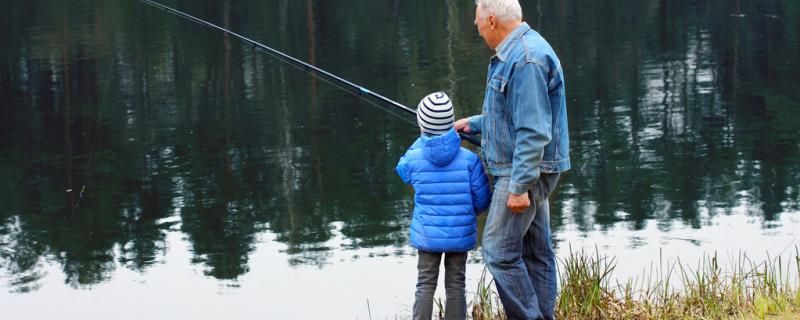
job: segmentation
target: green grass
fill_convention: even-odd
[[[800,319],[800,250],[795,248],[794,258],[787,262],[780,257],[757,262],[753,261],[745,254],[741,254],[723,268],[716,253],[704,257],[695,264],[687,264],[679,260],[672,263],[665,263],[660,258],[658,266],[653,266],[641,276],[621,283],[612,281],[617,262],[615,258],[601,255],[597,249],[592,253],[570,251],[569,255],[560,260],[560,291],[557,303],[557,319],[731,319],[769,319],[773,320]],[[505,319],[498,296],[493,290],[493,282],[486,279],[485,269],[470,306],[471,316],[475,320]]]
[[[473,320],[505,319],[499,297],[492,289],[493,280],[491,280],[487,283],[486,277],[487,269],[484,268],[479,281],[477,290],[471,306],[467,308],[471,311],[470,312]]]

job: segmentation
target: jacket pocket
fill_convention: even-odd
[[[503,77],[499,75],[495,75],[489,80],[488,84],[488,88],[492,89],[497,93],[503,94],[505,92],[505,88],[507,83],[507,80]]]

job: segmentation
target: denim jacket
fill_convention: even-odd
[[[564,78],[560,62],[553,49],[539,33],[531,29],[528,24],[523,22],[501,42],[489,64],[486,90],[482,114],[470,117],[468,123],[472,132],[481,134],[482,152],[491,175],[511,177],[509,191],[515,194],[525,193],[537,180],[541,173],[558,173],[570,169],[569,146]]]

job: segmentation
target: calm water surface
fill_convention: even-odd
[[[378,108],[231,38],[134,1],[1,1],[0,23],[0,319],[189,319],[362,319],[407,318],[413,305],[416,253],[406,244],[413,192],[394,175],[393,166],[418,133],[413,117]],[[567,75],[573,166],[552,198],[552,228],[560,257],[582,248],[618,257],[620,277],[635,276],[659,258],[695,261],[710,251],[733,257],[742,250],[755,257],[792,253],[800,235],[800,91],[796,81],[800,68],[800,3],[791,0],[675,1],[559,1],[523,0],[525,19],[549,40],[560,56]],[[426,93],[444,89],[454,99],[459,117],[480,112],[489,52],[473,27],[473,1],[208,1],[164,0],[167,4],[220,24],[413,107]],[[474,251],[468,268],[469,290],[473,292],[482,269],[480,253]]]

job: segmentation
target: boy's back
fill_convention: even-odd
[[[442,135],[433,137],[423,135],[416,140],[399,162],[396,169],[402,180],[415,188],[415,206],[412,220],[410,241],[412,246],[421,250],[437,252],[465,252],[474,248],[477,242],[477,222],[476,215],[487,208],[490,200],[488,181],[479,158],[472,152],[460,146],[461,140],[455,131],[451,129]]]
[[[417,119],[422,134],[399,161],[396,170],[404,182],[413,185],[415,192],[415,205],[410,231],[410,244],[418,250],[418,275],[413,312],[414,319],[431,319],[434,293],[436,289],[441,260],[444,255],[446,298],[445,319],[466,319],[465,278],[468,251],[474,248],[477,242],[477,215],[488,207],[490,200],[488,181],[479,158],[473,153],[461,147],[461,140],[453,128],[454,120],[453,106],[446,94],[442,92],[437,92],[424,97],[417,108]]]

